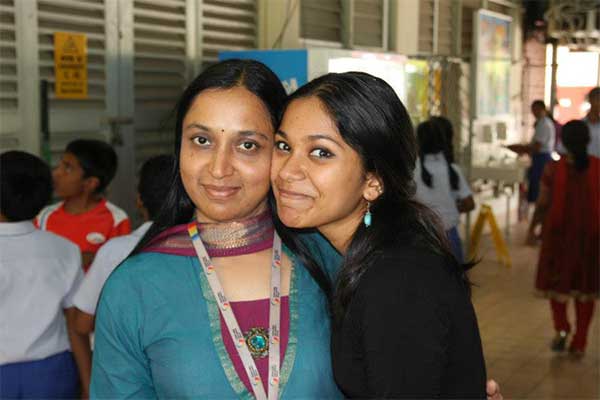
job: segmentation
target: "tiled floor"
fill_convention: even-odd
[[[470,277],[474,284],[473,300],[478,316],[486,360],[488,376],[499,382],[504,399],[600,399],[600,326],[599,319],[600,305],[596,302],[596,313],[591,326],[587,352],[582,359],[576,360],[565,354],[555,354],[549,348],[549,343],[554,335],[548,301],[534,296],[533,288],[538,249],[524,246],[525,224],[513,226],[510,249],[513,265],[510,269],[497,262],[495,252],[489,237],[483,237],[481,254],[483,261],[472,270]],[[569,310],[569,319],[573,322],[574,310],[572,306]]]

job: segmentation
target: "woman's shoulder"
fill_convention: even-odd
[[[315,231],[308,232],[299,233],[298,236],[307,248],[313,258],[328,275],[330,279],[334,279],[338,271],[342,261],[342,257],[330,243],[319,233]]]
[[[175,266],[181,264],[189,264],[189,257],[150,252],[143,252],[127,257],[115,270],[113,275],[119,278],[114,279],[127,279],[127,277],[136,276],[151,276],[155,274],[165,274],[173,269],[168,266]]]
[[[360,279],[352,302],[358,315],[366,315],[377,309],[395,309],[409,316],[418,315],[433,314],[445,321],[453,319],[456,314],[456,310],[468,306],[469,295],[467,286],[456,272],[451,269],[456,267],[442,255],[418,245],[404,245],[393,248],[387,248],[377,257]]]
[[[385,289],[396,290],[414,290],[417,286],[420,290],[433,291],[438,291],[450,288],[454,289],[459,279],[456,273],[451,270],[455,267],[447,257],[430,249],[418,244],[406,244],[382,249],[362,278],[361,286],[375,290]]]
[[[134,295],[143,291],[147,288],[156,286],[156,284],[165,284],[175,276],[179,275],[189,266],[190,262],[188,257],[177,256],[157,253],[141,253],[128,257],[113,271],[107,280],[103,288],[103,298],[108,296],[114,298],[121,298],[115,294],[126,292],[130,295]]]

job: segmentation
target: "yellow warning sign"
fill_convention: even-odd
[[[485,204],[482,206],[471,235],[469,250],[469,258],[474,259],[478,256],[477,254],[485,222],[489,224],[491,231],[492,237],[496,250],[499,261],[509,268],[511,265],[511,258],[505,241],[500,231],[491,207]]]
[[[87,67],[87,38],[85,34],[72,33],[66,32],[54,32],[54,39],[55,82],[55,97],[61,99],[86,99],[88,96]]]

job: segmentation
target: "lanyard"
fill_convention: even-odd
[[[216,300],[232,340],[240,357],[247,375],[253,388],[256,399],[261,400],[274,400],[278,399],[280,370],[280,300],[281,270],[281,239],[275,231],[274,235],[273,250],[271,268],[271,277],[269,309],[269,339],[268,398],[265,393],[259,372],[247,346],[246,341],[223,290],[222,286],[214,270],[214,266],[198,233],[196,222],[188,224],[188,232],[212,292]]]

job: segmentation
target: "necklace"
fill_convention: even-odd
[[[224,223],[197,223],[197,229],[209,256],[214,257],[221,257],[236,256],[254,253],[271,248],[273,244],[274,230],[271,213],[268,209],[258,215],[244,220]],[[188,232],[188,224],[181,224],[164,231],[151,241],[143,251],[186,256],[197,256]]]
[[[199,223],[198,228],[201,239],[209,254],[213,257],[219,257],[231,255],[231,253],[249,252],[258,246],[267,248],[271,247],[272,243],[274,228],[270,211],[266,211],[256,216],[244,220],[224,223]]]

